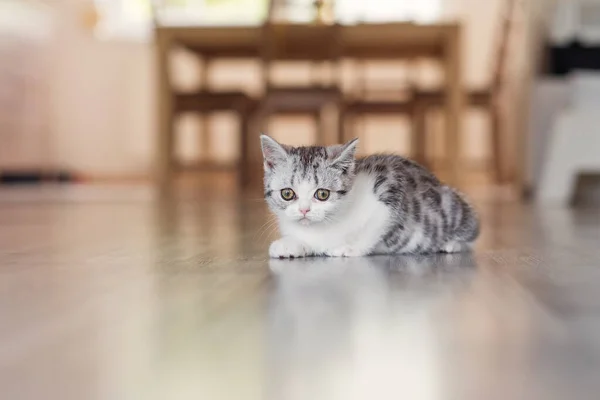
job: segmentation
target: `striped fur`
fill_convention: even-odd
[[[343,145],[328,147],[291,147],[281,145],[264,135],[261,139],[265,163],[265,198],[270,208],[278,217],[282,238],[271,245],[270,252],[271,257],[299,257],[313,255],[342,256],[359,256],[373,254],[414,254],[440,252],[455,252],[467,250],[479,234],[479,222],[474,210],[459,192],[441,183],[433,174],[414,162],[396,155],[377,155],[355,160],[356,140]],[[320,201],[313,196],[316,189],[328,189],[331,195],[327,201]],[[281,198],[281,189],[291,188],[297,196],[291,202]],[[304,216],[301,209],[310,211]]]

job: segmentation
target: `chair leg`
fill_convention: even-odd
[[[260,134],[269,134],[268,130],[268,126],[269,118],[272,114],[271,108],[266,107],[260,107],[256,112],[254,118],[254,127],[258,130]]]
[[[498,109],[496,107],[490,110],[490,124],[491,146],[491,152],[493,167],[493,175],[496,183],[503,183],[503,175],[501,153],[502,155],[501,124],[501,117]]]
[[[175,126],[175,115],[172,111],[163,115],[164,120],[162,122],[159,133],[158,152],[159,182],[163,192],[168,189],[173,182],[173,178],[175,170]]]
[[[243,188],[248,186],[250,179],[250,167],[248,161],[249,157],[248,156],[249,149],[248,148],[248,144],[250,132],[250,119],[247,111],[240,112],[239,147],[240,156],[238,168],[239,170],[238,174],[239,186]]]
[[[316,112],[312,112],[310,115],[313,121],[315,132],[315,139],[313,144],[316,145],[322,145],[323,143],[323,130],[321,117],[319,112],[318,111]]]
[[[426,135],[428,134],[427,119],[427,111],[426,106],[420,105],[415,108],[412,117],[412,129],[413,127],[411,142],[411,148],[412,156],[416,162],[425,166],[428,166],[428,161],[426,157]]]
[[[262,176],[263,157],[260,145],[259,136],[263,134],[269,135],[268,128],[269,117],[274,114],[272,108],[260,106],[249,113],[248,111],[246,123],[245,145],[246,149],[245,157],[245,166],[242,164],[244,179],[246,188]]]
[[[338,112],[338,118],[337,135],[336,142],[337,144],[341,144],[345,142],[345,130],[346,114],[344,110],[340,109]]]
[[[348,114],[345,119],[345,128],[342,143],[344,143],[349,140],[355,139],[360,137],[360,132],[357,134],[356,130],[357,118],[356,114]]]

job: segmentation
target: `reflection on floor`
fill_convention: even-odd
[[[240,196],[223,181],[220,186],[206,185],[168,202],[153,201],[152,191],[143,187],[0,190],[0,391],[4,399],[237,399],[301,400],[404,399],[587,399],[599,392],[600,348],[600,210],[538,209],[511,202],[481,200],[478,206],[484,221],[483,236],[473,254],[421,257],[381,257],[346,259],[267,260],[266,248],[276,234],[260,196]]]

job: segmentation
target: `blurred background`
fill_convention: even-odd
[[[0,391],[5,399],[302,399],[588,399],[600,391],[599,253],[600,217],[600,0],[0,0]],[[360,137],[360,155],[391,151],[416,160],[468,194],[482,219],[482,232],[472,253],[446,255],[268,260],[268,245],[278,238],[277,223],[264,204],[259,134],[263,131],[291,145],[332,144]]]
[[[457,185],[506,188],[511,195],[534,194],[541,200],[572,200],[576,178],[597,168],[592,160],[585,162],[573,143],[569,152],[552,152],[565,118],[578,125],[594,115],[570,116],[595,104],[593,72],[600,64],[595,45],[600,38],[600,12],[596,1],[516,0],[422,0],[418,1],[288,0],[3,0],[0,15],[0,169],[3,183],[47,180],[98,182],[173,182],[181,172],[230,171],[242,188],[261,176],[257,136],[261,130],[289,144],[329,144],[360,136],[362,154],[391,151],[411,157]],[[556,189],[543,181],[559,173],[565,177]],[[583,150],[599,142],[594,137],[578,140]]]
[[[255,143],[261,130],[288,144],[332,143],[360,136],[362,154],[391,150],[418,160],[443,176],[474,186],[503,185],[518,195],[532,184],[530,160],[538,143],[532,143],[531,96],[541,77],[542,55],[556,2],[548,0],[422,0],[418,1],[290,0],[57,0],[49,1],[5,0],[0,3],[1,100],[0,115],[0,168],[4,181],[34,180],[40,174],[87,182],[152,181],[159,176],[172,178],[181,171],[249,171],[241,180],[251,182],[259,156]]]

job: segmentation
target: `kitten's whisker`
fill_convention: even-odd
[[[276,225],[272,225],[270,230],[267,232],[267,236],[272,234],[276,232],[277,231],[277,227]],[[260,238],[259,241],[261,240]]]
[[[265,223],[260,229],[260,231],[255,234],[254,239],[255,240],[260,241],[262,240],[264,235],[268,233],[269,234],[273,233],[275,230],[278,221],[276,217],[272,216],[270,220]],[[258,234],[258,238],[256,237]]]
[[[264,243],[266,238],[273,234],[277,231],[277,229],[276,225],[272,225],[262,233],[258,239],[254,239],[259,243]]]
[[[272,223],[277,221],[275,216],[270,216],[266,222],[257,230],[257,233],[261,231],[271,225]]]
[[[274,219],[274,217],[270,216],[268,220],[260,227],[259,227],[255,233],[254,239],[256,236],[257,235],[265,229],[267,229],[269,225],[270,225],[273,223]]]
[[[261,229],[259,233],[262,235],[263,234],[274,226],[277,222],[277,221],[273,219],[269,221],[261,228]]]
[[[332,223],[336,223],[341,222],[341,219],[335,218],[334,216],[326,215],[324,217],[324,221]]]

